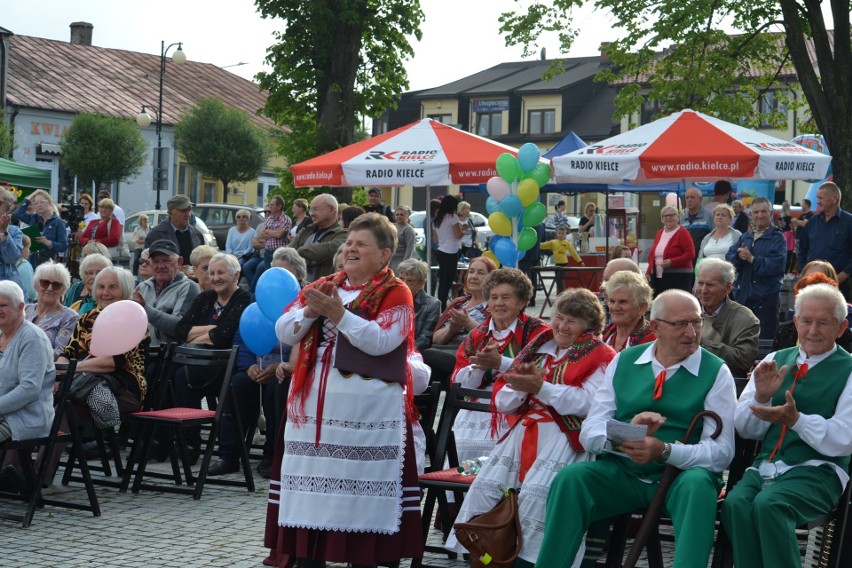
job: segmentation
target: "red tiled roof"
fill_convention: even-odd
[[[158,101],[160,55],[118,50],[13,34],[10,38],[7,97],[6,105],[64,112],[94,112],[109,116],[135,118],[143,105],[156,109]],[[227,105],[244,111],[255,124],[264,128],[276,128],[273,121],[256,113],[264,105],[267,95],[255,84],[214,65],[187,60],[183,65],[176,65],[168,57],[163,92],[163,124],[174,124],[200,97],[217,97]]]

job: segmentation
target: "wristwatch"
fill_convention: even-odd
[[[660,461],[667,462],[671,455],[672,444],[668,443],[664,443],[664,448],[662,452],[660,457]]]

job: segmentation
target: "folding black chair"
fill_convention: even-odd
[[[490,405],[491,391],[465,388],[458,383],[454,383],[446,396],[439,424],[435,452],[428,471],[418,477],[421,490],[425,492],[425,501],[422,516],[422,528],[424,551],[442,553],[451,558],[456,558],[457,554],[440,547],[426,545],[432,522],[432,516],[436,502],[438,503],[438,516],[445,541],[451,530],[455,517],[449,510],[446,491],[453,492],[456,504],[461,505],[464,495],[469,489],[476,475],[462,475],[456,469],[459,464],[454,435],[452,429],[458,411],[464,409],[490,413]],[[410,567],[415,568],[422,566],[422,559],[413,559]],[[443,469],[444,459],[448,461],[449,469]]]
[[[441,390],[441,382],[435,381],[428,386],[424,392],[414,397],[414,401],[419,413],[419,423],[424,432],[426,440],[426,456],[430,465],[434,464],[434,454],[436,447],[436,434],[434,428],[435,419],[437,415],[439,399]]]
[[[61,385],[55,399],[55,416],[49,433],[46,437],[18,441],[8,440],[0,444],[0,464],[4,461],[7,453],[15,452],[18,457],[27,491],[19,494],[0,493],[1,497],[9,497],[27,502],[24,514],[14,514],[0,511],[0,518],[21,522],[24,528],[29,527],[33,519],[35,509],[47,505],[78,510],[90,511],[96,517],[100,516],[100,508],[87,464],[80,454],[81,450],[79,431],[70,407],[68,395],[76,367],[76,360],[72,360],[67,364],[56,364],[57,370],[66,370],[66,375],[57,378]],[[72,441],[72,448],[81,464],[82,479],[87,493],[88,504],[60,500],[53,498],[43,498],[42,487],[48,481],[47,476],[51,468],[51,457],[55,451],[59,451],[58,445]],[[37,468],[33,463],[32,454],[43,447],[43,452]],[[62,430],[64,421],[67,425],[68,433]]]
[[[137,493],[142,489],[190,494],[196,499],[200,499],[205,483],[233,486],[244,486],[252,493],[255,489],[247,447],[241,443],[241,460],[245,481],[215,478],[207,479],[207,473],[216,443],[227,396],[232,408],[237,408],[230,387],[230,382],[235,367],[238,348],[234,346],[230,349],[203,349],[186,346],[180,346],[173,349],[168,366],[170,370],[184,365],[205,367],[211,375],[223,372],[222,382],[215,409],[175,408],[142,411],[131,414],[127,420],[132,424],[137,424],[141,429],[132,447],[122,481],[121,491],[126,491],[136,468],[132,492]],[[159,427],[169,428],[172,433],[183,468],[187,486],[183,486],[179,475],[174,476],[175,485],[147,485],[143,483],[155,433]],[[204,445],[204,453],[197,477],[193,475],[182,431],[184,427],[198,426],[209,425],[210,429]],[[234,412],[234,419],[238,432],[238,440],[245,440],[244,429],[238,413]],[[175,470],[175,455],[171,452],[172,464]]]

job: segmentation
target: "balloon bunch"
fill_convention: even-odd
[[[490,239],[489,252],[485,255],[508,267],[515,267],[529,249],[535,246],[539,236],[535,229],[546,217],[546,206],[539,201],[540,187],[550,181],[551,169],[548,164],[540,163],[540,152],[536,144],[526,143],[519,149],[517,158],[509,153],[501,154],[495,163],[498,175],[489,179],[486,186],[489,196],[486,202],[489,225],[496,235]]]
[[[261,357],[266,355],[274,348],[278,341],[275,331],[275,323],[297,296],[300,290],[300,286],[294,275],[284,268],[272,267],[265,271],[258,280],[256,291],[256,302],[249,305],[242,313],[239,324],[240,336],[246,345],[256,356]]]

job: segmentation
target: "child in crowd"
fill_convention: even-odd
[[[584,267],[584,263],[571,242],[567,240],[568,228],[564,226],[558,226],[555,232],[556,238],[552,240],[541,243],[540,248],[543,250],[551,250],[555,266],[568,266],[568,254],[580,265]],[[561,274],[557,273],[556,277],[557,295],[564,290],[564,279]]]

